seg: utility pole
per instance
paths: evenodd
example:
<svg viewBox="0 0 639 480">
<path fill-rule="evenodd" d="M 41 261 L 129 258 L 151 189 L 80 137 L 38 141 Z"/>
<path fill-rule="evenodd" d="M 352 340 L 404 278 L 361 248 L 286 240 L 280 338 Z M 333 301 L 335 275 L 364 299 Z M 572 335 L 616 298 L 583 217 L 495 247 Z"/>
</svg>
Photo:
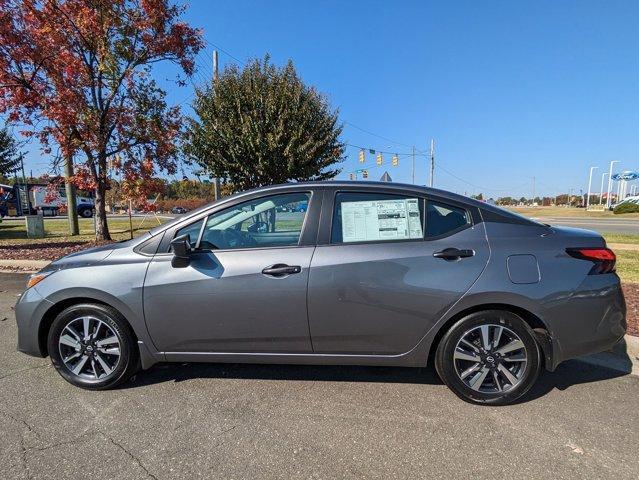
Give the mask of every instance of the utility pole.
<svg viewBox="0 0 639 480">
<path fill-rule="evenodd" d="M 599 167 L 593 166 L 591 166 L 590 169 L 589 177 L 588 190 L 586 202 L 586 211 L 588 210 L 590 203 L 591 190 L 591 186 L 593 171 Z"/>
<path fill-rule="evenodd" d="M 412 183 L 414 186 L 415 182 L 415 146 L 413 146 L 412 149 Z"/>
<path fill-rule="evenodd" d="M 73 165 L 73 157 L 69 154 L 65 154 L 64 164 L 65 172 L 65 191 L 67 199 L 67 217 L 70 236 L 79 235 L 79 225 L 77 213 L 76 190 L 74 184 L 69 180 L 74 176 Z"/>
<path fill-rule="evenodd" d="M 219 79 L 218 64 L 218 51 L 214 49 L 213 54 L 213 70 L 214 88 L 216 88 Z M 220 179 L 216 176 L 214 179 L 214 196 L 216 201 L 221 198 L 221 192 Z"/>
<path fill-rule="evenodd" d="M 22 215 L 26 215 L 30 214 L 28 195 L 28 190 L 26 182 L 25 174 L 24 169 L 24 155 L 20 153 L 20 158 L 22 175 L 23 191 L 18 187 L 18 201 L 20 205 L 20 214 Z M 25 206 L 23 206 L 23 196 L 22 194 L 24 190 L 24 202 Z M 26 205 L 27 212 L 26 214 L 23 212 Z"/>
<path fill-rule="evenodd" d="M 434 184 L 434 163 L 435 159 L 434 154 L 435 156 L 434 149 L 434 139 L 431 139 L 430 148 L 430 169 L 429 186 L 432 188 Z"/>
<path fill-rule="evenodd" d="M 26 179 L 24 165 L 24 157 L 21 153 L 20 158 L 21 163 L 22 179 L 23 183 L 25 186 L 26 189 L 26 183 L 27 185 Z M 26 193 L 26 190 L 25 191 Z"/>
<path fill-rule="evenodd" d="M 535 176 L 533 176 L 532 179 L 532 202 L 534 205 L 535 201 Z"/>
</svg>

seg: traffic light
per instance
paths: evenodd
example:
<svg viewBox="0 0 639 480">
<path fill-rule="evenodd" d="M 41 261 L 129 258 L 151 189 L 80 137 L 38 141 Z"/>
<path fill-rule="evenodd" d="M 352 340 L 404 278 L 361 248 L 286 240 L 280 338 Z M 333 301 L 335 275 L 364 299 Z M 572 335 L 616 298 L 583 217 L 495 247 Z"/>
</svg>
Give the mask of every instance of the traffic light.
<svg viewBox="0 0 639 480">
<path fill-rule="evenodd" d="M 362 173 L 362 177 L 365 179 L 369 178 L 368 177 L 368 172 L 367 170 L 363 170 Z"/>
<path fill-rule="evenodd" d="M 349 175 L 349 179 L 352 180 L 356 179 L 355 178 L 355 174 L 354 173 L 350 173 Z"/>
<path fill-rule="evenodd" d="M 364 163 L 365 161 L 365 153 L 363 149 L 362 148 L 359 152 L 359 161 L 360 163 Z"/>
<path fill-rule="evenodd" d="M 392 158 L 392 165 L 393 167 L 397 167 L 399 163 L 399 159 L 397 154 L 394 154 Z"/>
<path fill-rule="evenodd" d="M 379 167 L 380 166 L 383 164 L 383 159 L 382 154 L 381 152 L 377 154 L 376 159 L 376 163 Z"/>
</svg>

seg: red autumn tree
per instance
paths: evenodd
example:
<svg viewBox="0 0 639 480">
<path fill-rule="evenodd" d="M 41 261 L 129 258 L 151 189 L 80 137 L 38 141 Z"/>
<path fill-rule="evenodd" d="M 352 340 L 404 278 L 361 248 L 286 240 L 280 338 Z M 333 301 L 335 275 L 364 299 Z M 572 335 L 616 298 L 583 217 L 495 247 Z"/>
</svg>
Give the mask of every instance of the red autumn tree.
<svg viewBox="0 0 639 480">
<path fill-rule="evenodd" d="M 176 139 L 183 124 L 179 108 L 167 105 L 165 94 L 151 78 L 151 66 L 161 60 L 177 63 L 187 76 L 193 73 L 195 56 L 203 46 L 201 33 L 180 20 L 184 8 L 170 4 L 168 0 L 0 0 L 0 112 L 8 113 L 10 119 L 31 125 L 35 118 L 42 120 L 33 127 L 46 150 L 57 143 L 64 158 L 77 164 L 72 180 L 80 189 L 94 189 L 97 214 L 97 240 L 110 240 L 105 208 L 105 193 L 109 186 L 108 168 L 110 160 L 117 158 L 126 179 L 147 180 L 160 171 L 174 173 L 177 153 Z"/>
</svg>

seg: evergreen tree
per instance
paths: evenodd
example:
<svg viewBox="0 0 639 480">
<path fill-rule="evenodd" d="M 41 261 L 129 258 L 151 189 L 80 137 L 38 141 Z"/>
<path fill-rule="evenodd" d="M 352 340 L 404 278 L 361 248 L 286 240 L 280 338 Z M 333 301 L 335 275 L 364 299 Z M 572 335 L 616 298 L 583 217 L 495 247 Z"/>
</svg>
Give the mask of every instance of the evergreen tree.
<svg viewBox="0 0 639 480">
<path fill-rule="evenodd" d="M 341 170 L 333 168 L 344 156 L 344 144 L 338 139 L 343 129 L 338 123 L 337 111 L 333 111 L 325 97 L 300 79 L 291 61 L 281 69 L 273 65 L 267 56 L 262 60 L 253 60 L 242 70 L 233 65 L 226 68 L 215 83 L 197 93 L 194 108 L 198 118 L 192 121 L 185 147 L 187 156 L 198 163 L 211 175 L 225 179 L 241 190 L 290 181 L 321 180 L 333 178 Z"/>
<path fill-rule="evenodd" d="M 6 127 L 0 128 L 0 175 L 8 177 L 16 170 L 20 167 L 20 157 L 17 151 L 17 143 Z"/>
</svg>

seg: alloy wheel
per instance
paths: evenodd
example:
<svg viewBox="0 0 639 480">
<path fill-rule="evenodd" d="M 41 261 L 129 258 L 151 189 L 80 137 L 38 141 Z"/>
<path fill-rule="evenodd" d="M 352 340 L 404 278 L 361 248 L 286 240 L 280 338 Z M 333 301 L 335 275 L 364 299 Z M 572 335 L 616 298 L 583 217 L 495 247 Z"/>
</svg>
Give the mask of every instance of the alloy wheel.
<svg viewBox="0 0 639 480">
<path fill-rule="evenodd" d="M 92 316 L 83 316 L 72 320 L 63 328 L 58 341 L 60 356 L 66 368 L 75 375 L 90 380 L 101 380 L 109 376 L 117 367 L 120 361 L 121 353 L 120 349 L 121 341 L 115 330 L 105 322 Z"/>
<path fill-rule="evenodd" d="M 465 332 L 457 343 L 453 356 L 456 373 L 466 386 L 478 392 L 485 393 L 500 393 L 511 390 L 521 382 L 524 376 L 528 359 L 527 353 L 523 340 L 512 330 L 499 324 L 485 324 L 470 329 Z"/>
</svg>

